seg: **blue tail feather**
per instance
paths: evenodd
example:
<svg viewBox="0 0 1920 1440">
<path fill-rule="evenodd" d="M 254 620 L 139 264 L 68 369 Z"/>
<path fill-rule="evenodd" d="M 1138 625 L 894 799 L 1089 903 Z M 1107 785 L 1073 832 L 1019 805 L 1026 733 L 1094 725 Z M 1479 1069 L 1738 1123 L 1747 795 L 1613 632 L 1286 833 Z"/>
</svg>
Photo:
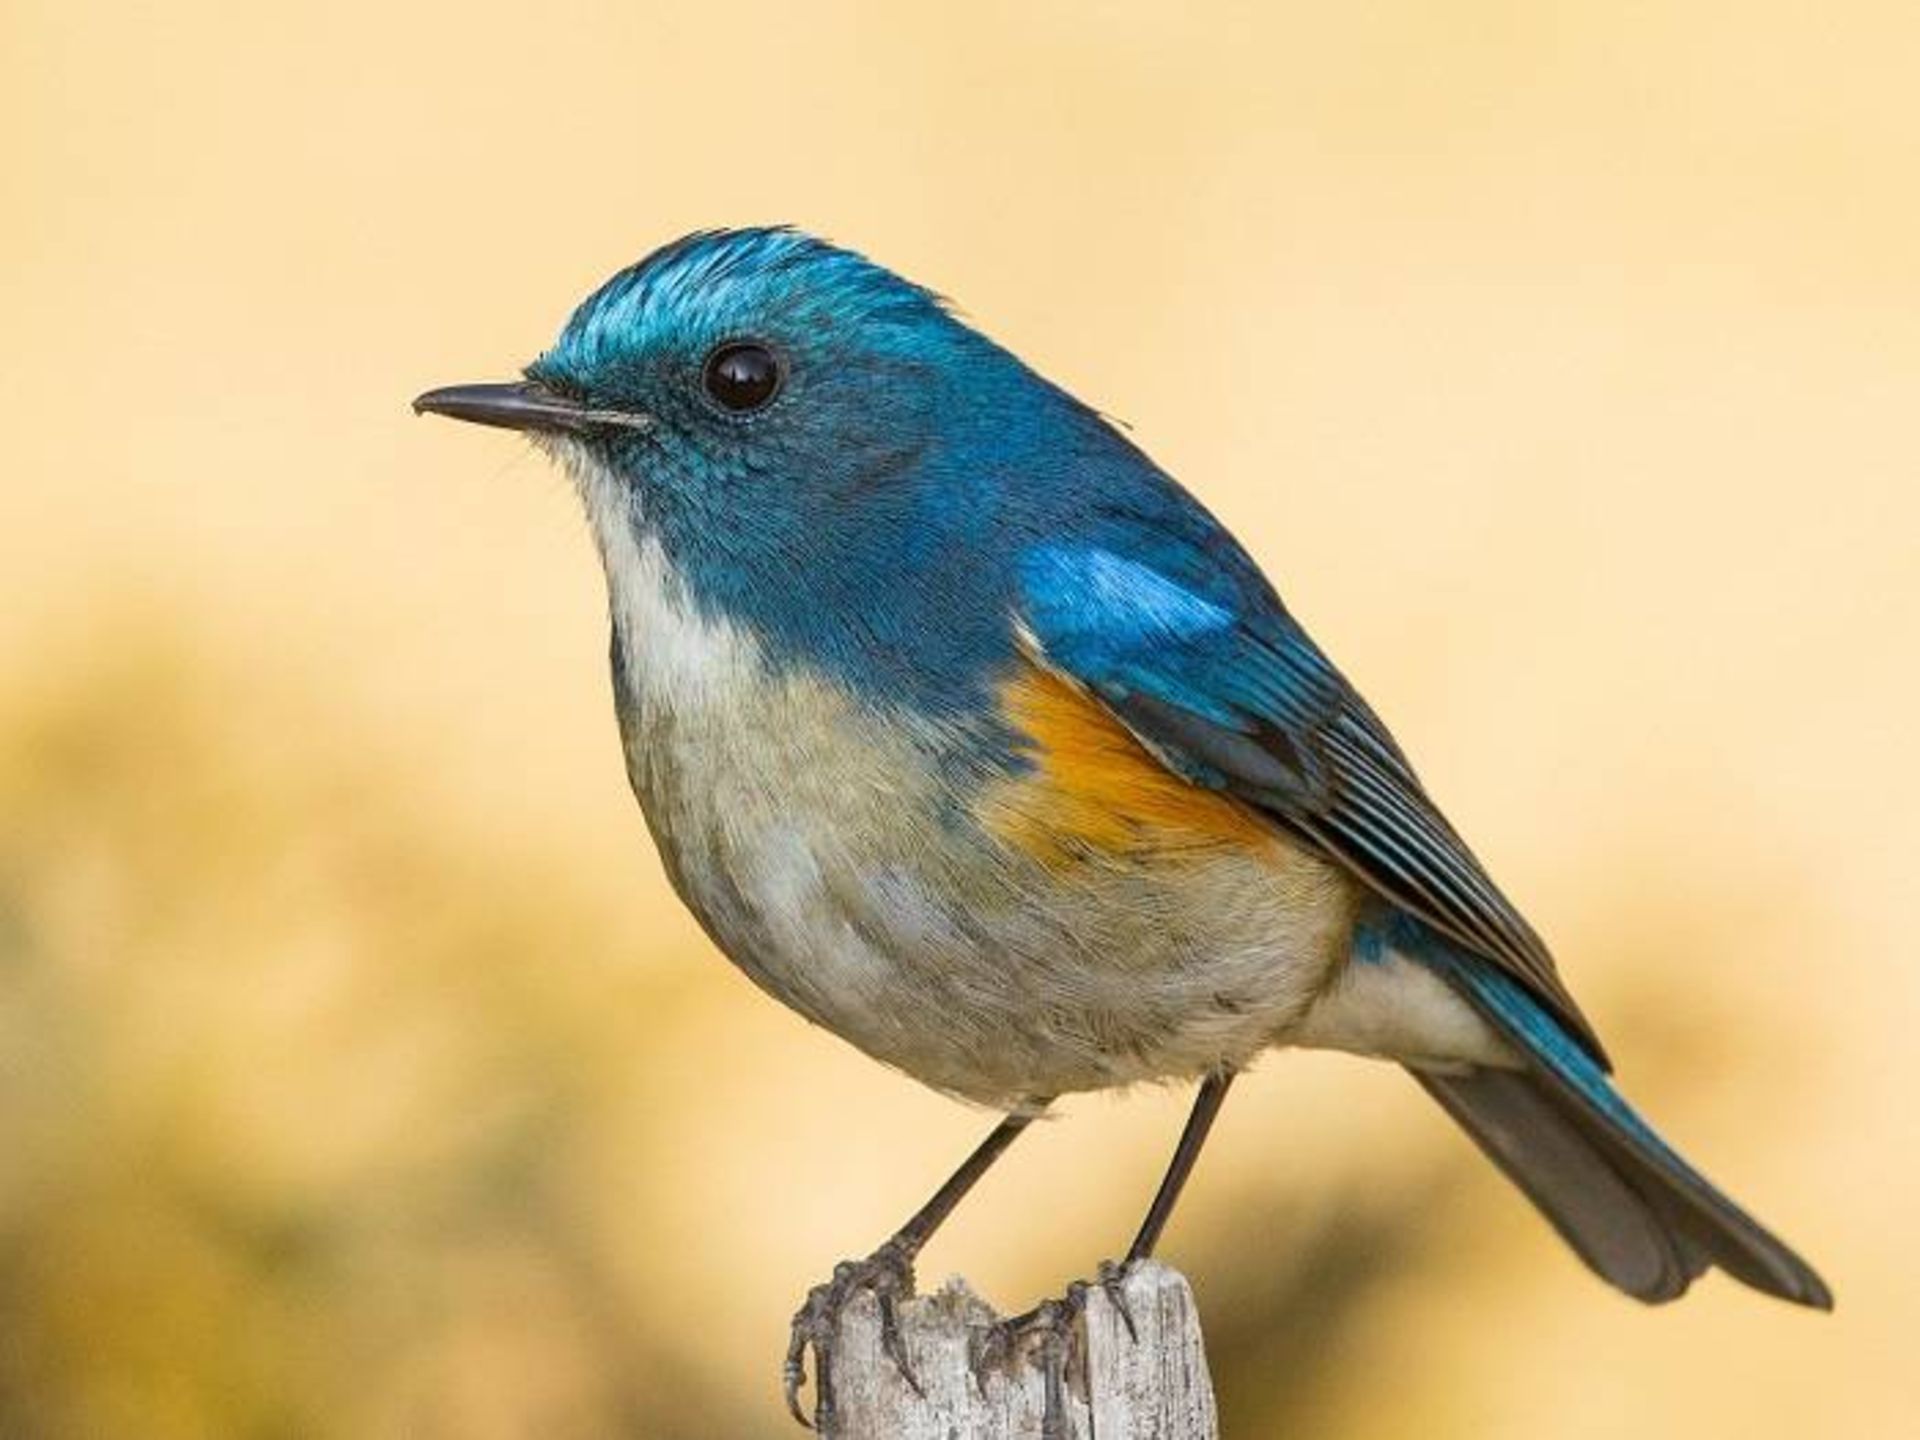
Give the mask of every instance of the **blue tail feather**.
<svg viewBox="0 0 1920 1440">
<path fill-rule="evenodd" d="M 1433 971 L 1489 1021 L 1529 1063 L 1521 1070 L 1415 1071 L 1415 1076 L 1519 1186 L 1596 1272 L 1630 1294 L 1653 1303 L 1676 1297 L 1710 1264 L 1753 1287 L 1798 1304 L 1830 1310 L 1833 1298 L 1823 1281 L 1806 1263 L 1682 1159 L 1621 1096 L 1598 1061 L 1511 976 L 1424 930 L 1417 943 L 1396 946 Z"/>
</svg>

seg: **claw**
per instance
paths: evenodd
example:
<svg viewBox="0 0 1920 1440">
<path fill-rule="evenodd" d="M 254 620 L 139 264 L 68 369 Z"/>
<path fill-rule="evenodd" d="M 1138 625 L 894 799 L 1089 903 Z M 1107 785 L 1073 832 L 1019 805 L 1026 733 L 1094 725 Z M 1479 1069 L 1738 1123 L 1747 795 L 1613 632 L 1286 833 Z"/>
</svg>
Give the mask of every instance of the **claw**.
<svg viewBox="0 0 1920 1440">
<path fill-rule="evenodd" d="M 918 1398 L 925 1399 L 925 1390 L 918 1379 L 906 1349 L 899 1325 L 896 1299 L 891 1291 L 876 1291 L 880 1320 L 880 1334 L 883 1349 L 895 1365 L 897 1371 Z"/>
<path fill-rule="evenodd" d="M 914 1294 L 912 1259 L 903 1247 L 891 1240 L 862 1261 L 840 1261 L 828 1282 L 814 1287 L 792 1319 L 789 1343 L 783 1367 L 783 1391 L 789 1412 L 799 1424 L 831 1438 L 838 1420 L 832 1381 L 832 1354 L 842 1312 L 852 1297 L 863 1290 L 873 1294 L 879 1307 L 883 1348 L 916 1395 L 925 1395 L 909 1361 L 898 1321 L 897 1301 Z M 814 1404 L 811 1420 L 804 1412 L 798 1398 L 806 1380 L 808 1350 L 813 1354 Z"/>
<path fill-rule="evenodd" d="M 1068 1307 L 1076 1314 L 1083 1303 L 1083 1296 L 1070 1289 L 1068 1303 L 1048 1301 L 1044 1307 L 1046 1331 L 1041 1342 L 1044 1393 L 1041 1440 L 1074 1440 L 1066 1406 L 1065 1377 L 1074 1344 L 1072 1322 Z"/>
<path fill-rule="evenodd" d="M 1137 1261 L 1129 1260 L 1124 1262 L 1102 1261 L 1098 1267 L 1097 1278 L 1107 1299 L 1122 1319 L 1130 1341 L 1137 1345 L 1139 1337 L 1136 1323 L 1125 1292 L 1125 1283 Z"/>
<path fill-rule="evenodd" d="M 993 1370 L 1007 1371 L 1019 1358 L 1028 1358 L 1041 1369 L 1044 1383 L 1041 1440 L 1074 1440 L 1067 1398 L 1069 1382 L 1085 1387 L 1087 1361 L 1084 1316 L 1088 1285 L 1076 1280 L 1061 1298 L 1045 1301 L 1024 1313 L 975 1330 L 970 1340 L 970 1366 L 976 1386 L 984 1397 L 986 1372 Z"/>
<path fill-rule="evenodd" d="M 805 1382 L 806 1374 L 805 1355 L 811 1337 L 800 1324 L 800 1316 L 796 1315 L 791 1331 L 789 1344 L 783 1367 L 783 1393 L 789 1414 L 803 1428 L 812 1429 L 812 1423 L 804 1413 L 799 1403 L 799 1393 Z"/>
</svg>

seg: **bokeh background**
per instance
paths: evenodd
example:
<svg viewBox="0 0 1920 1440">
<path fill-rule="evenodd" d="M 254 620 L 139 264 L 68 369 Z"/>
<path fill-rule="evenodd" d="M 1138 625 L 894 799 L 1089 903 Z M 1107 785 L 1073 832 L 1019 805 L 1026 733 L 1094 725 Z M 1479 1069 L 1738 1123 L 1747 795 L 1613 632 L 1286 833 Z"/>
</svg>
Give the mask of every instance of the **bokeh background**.
<svg viewBox="0 0 1920 1440">
<path fill-rule="evenodd" d="M 980 324 L 1110 413 L 1233 523 L 1406 741 L 1437 794 L 1554 945 L 1640 1097 L 1686 1149 L 1823 1266 L 1841 1298 L 1831 1319 L 1789 1311 L 1713 1278 L 1683 1304 L 1649 1313 L 1593 1283 L 1413 1087 L 1383 1067 L 1277 1055 L 1236 1093 L 1167 1247 L 1199 1288 L 1230 1436 L 1887 1436 L 1920 1433 L 1920 1100 L 1913 832 L 1920 602 L 1920 9 L 1908 3 L 1081 5 L 238 4 L 7 1 L 0 17 L 0 1436 L 42 1438 L 787 1436 L 775 1391 L 786 1317 L 809 1283 L 887 1233 L 987 1125 L 778 1010 L 729 970 L 672 901 L 624 785 L 607 697 L 601 582 L 569 492 L 512 437 L 413 420 L 406 401 L 431 384 L 511 375 L 603 274 L 691 227 L 788 220 L 842 239 L 956 297 Z M 1179 1127 L 1183 1094 L 1076 1099 L 986 1182 L 922 1267 L 1021 1304 L 1123 1245 Z"/>
</svg>

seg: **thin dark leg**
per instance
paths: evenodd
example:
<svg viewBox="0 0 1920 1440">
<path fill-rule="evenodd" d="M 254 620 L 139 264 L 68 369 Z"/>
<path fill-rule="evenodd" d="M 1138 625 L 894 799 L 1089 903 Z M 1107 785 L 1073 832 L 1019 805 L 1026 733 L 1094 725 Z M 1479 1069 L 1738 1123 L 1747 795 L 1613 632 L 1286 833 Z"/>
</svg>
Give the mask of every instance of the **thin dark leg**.
<svg viewBox="0 0 1920 1440">
<path fill-rule="evenodd" d="M 1031 1310 L 991 1326 L 971 1345 L 970 1364 L 984 1394 L 984 1371 L 1009 1364 L 1035 1336 L 1046 1345 L 1047 1383 L 1041 1433 L 1044 1438 L 1070 1434 L 1060 1378 L 1080 1354 L 1083 1364 L 1085 1336 L 1078 1323 L 1084 1309 L 1088 1286 L 1076 1281 L 1063 1300 L 1045 1302 Z M 1139 1338 L 1126 1296 L 1125 1283 L 1131 1268 L 1151 1255 L 1167 1223 L 1235 1075 L 1231 1070 L 1212 1073 L 1203 1082 L 1171 1162 L 1139 1231 L 1122 1264 L 1101 1263 L 1098 1282 L 1123 1321 L 1131 1338 Z"/>
<path fill-rule="evenodd" d="M 1129 1266 L 1148 1257 L 1154 1250 L 1196 1161 L 1234 1077 L 1234 1071 L 1221 1071 L 1209 1075 L 1203 1083 L 1166 1173 L 1124 1263 Z"/>
<path fill-rule="evenodd" d="M 920 1386 L 909 1363 L 897 1321 L 897 1301 L 913 1294 L 913 1264 L 919 1252 L 976 1183 L 1050 1101 L 1050 1097 L 1030 1100 L 1021 1113 L 1007 1116 L 918 1211 L 866 1260 L 841 1262 L 830 1281 L 813 1289 L 794 1319 L 783 1373 L 784 1391 L 791 1414 L 804 1425 L 809 1423 L 799 1407 L 798 1395 L 805 1378 L 805 1356 L 809 1347 L 814 1351 L 815 1405 L 814 1428 L 828 1435 L 835 1421 L 831 1352 L 841 1310 L 854 1293 L 864 1289 L 873 1294 L 879 1307 L 882 1345 L 908 1384 L 918 1393 Z"/>
<path fill-rule="evenodd" d="M 1025 1112 L 1007 1115 L 930 1198 L 895 1234 L 887 1243 L 908 1259 L 914 1258 L 970 1190 L 1032 1121 L 1051 1103 L 1049 1098 L 1031 1101 Z"/>
</svg>

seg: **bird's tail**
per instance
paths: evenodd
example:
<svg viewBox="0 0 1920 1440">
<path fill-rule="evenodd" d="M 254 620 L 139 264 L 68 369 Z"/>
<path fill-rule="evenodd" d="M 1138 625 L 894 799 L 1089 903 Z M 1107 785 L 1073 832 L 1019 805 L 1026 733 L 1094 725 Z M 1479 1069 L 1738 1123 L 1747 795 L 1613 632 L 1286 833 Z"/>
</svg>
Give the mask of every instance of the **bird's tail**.
<svg viewBox="0 0 1920 1440">
<path fill-rule="evenodd" d="M 1598 1063 L 1515 981 L 1486 963 L 1434 943 L 1418 957 L 1475 1007 L 1528 1061 L 1524 1069 L 1412 1070 L 1416 1078 L 1527 1196 L 1590 1268 L 1617 1288 L 1647 1303 L 1667 1302 L 1685 1292 L 1693 1278 L 1712 1265 L 1766 1294 L 1824 1310 L 1833 1307 L 1829 1289 L 1804 1261 L 1679 1157 L 1619 1095 Z"/>
</svg>

